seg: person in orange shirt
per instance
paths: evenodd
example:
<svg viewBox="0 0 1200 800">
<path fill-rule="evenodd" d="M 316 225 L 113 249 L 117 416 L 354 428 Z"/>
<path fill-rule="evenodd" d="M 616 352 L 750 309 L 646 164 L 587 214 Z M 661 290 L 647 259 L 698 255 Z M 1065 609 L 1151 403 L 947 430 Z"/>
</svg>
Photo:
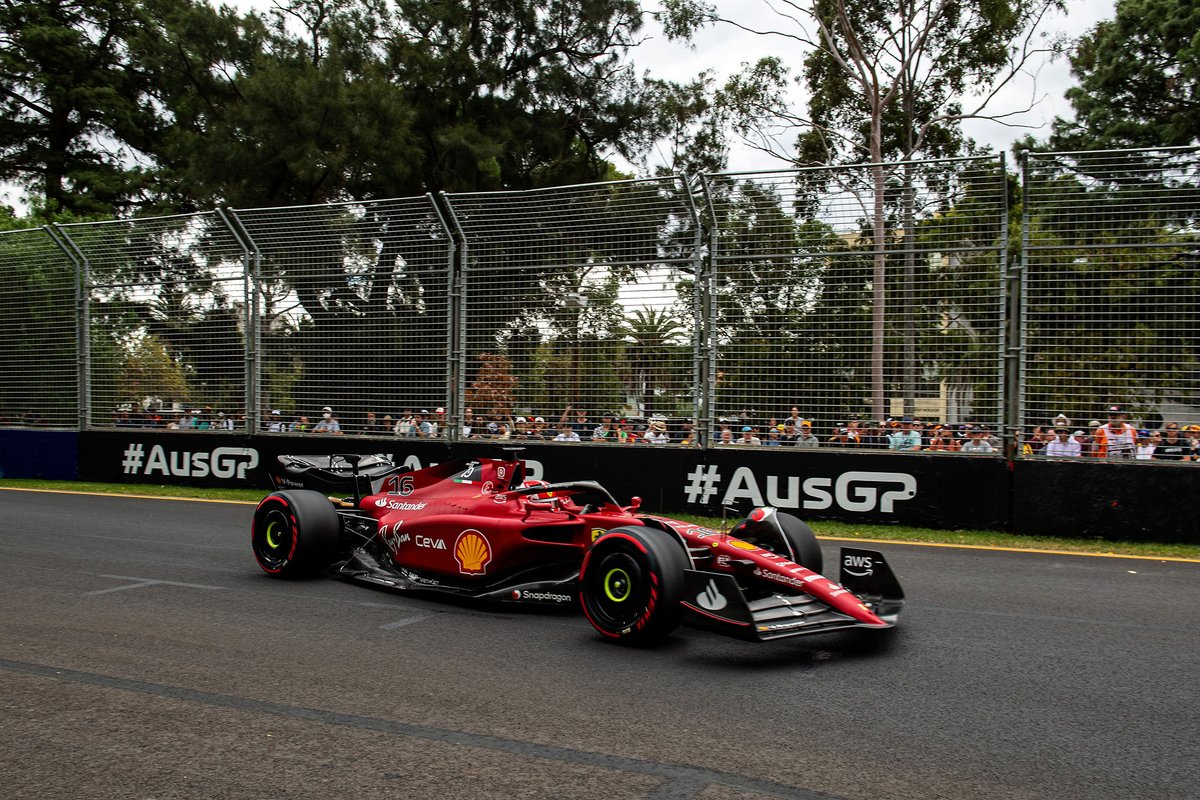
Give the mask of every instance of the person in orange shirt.
<svg viewBox="0 0 1200 800">
<path fill-rule="evenodd" d="M 1133 459 L 1136 453 L 1136 430 L 1124 420 L 1124 410 L 1119 406 L 1115 405 L 1108 408 L 1109 423 L 1097 427 L 1094 437 L 1093 457 L 1113 459 Z"/>
</svg>

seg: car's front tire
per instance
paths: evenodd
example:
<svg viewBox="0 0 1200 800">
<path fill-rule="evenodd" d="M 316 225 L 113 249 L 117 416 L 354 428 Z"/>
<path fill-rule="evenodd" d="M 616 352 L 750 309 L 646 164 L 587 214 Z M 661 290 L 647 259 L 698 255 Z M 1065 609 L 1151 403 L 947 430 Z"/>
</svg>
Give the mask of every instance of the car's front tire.
<svg viewBox="0 0 1200 800">
<path fill-rule="evenodd" d="M 681 544 L 673 535 L 662 530 L 639 526 L 614 528 L 593 543 L 585 556 L 580 575 L 580 601 L 586 616 L 596 630 L 608 638 L 627 644 L 651 644 L 666 638 L 678 625 L 682 617 L 681 599 L 688 560 Z"/>
<path fill-rule="evenodd" d="M 823 573 L 823 554 L 815 534 L 806 523 L 790 513 L 775 511 L 779 523 L 778 530 L 772 525 L 755 521 L 753 515 L 743 520 L 733 527 L 731 535 L 787 558 L 817 573 Z M 779 533 L 781 529 L 784 541 L 780 541 Z"/>
<path fill-rule="evenodd" d="M 339 542 L 341 523 L 337 513 L 327 498 L 315 491 L 298 490 L 273 493 L 260 502 L 255 511 L 252 523 L 252 549 L 257 562 L 264 572 L 274 577 L 289 578 L 312 576 L 325 568 L 335 559 Z"/>
</svg>

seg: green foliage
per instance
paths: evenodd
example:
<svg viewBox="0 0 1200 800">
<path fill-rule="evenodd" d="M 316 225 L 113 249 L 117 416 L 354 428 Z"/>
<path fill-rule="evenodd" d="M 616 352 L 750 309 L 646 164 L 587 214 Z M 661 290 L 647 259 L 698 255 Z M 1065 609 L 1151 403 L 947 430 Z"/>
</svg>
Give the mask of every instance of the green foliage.
<svg viewBox="0 0 1200 800">
<path fill-rule="evenodd" d="M 78 356 L 75 305 L 75 269 L 44 230 L 9 231 L 0 236 L 0 310 L 0 340 L 5 344 L 0 350 L 0 417 L 8 420 L 27 413 L 56 425 L 73 425 L 78 421 L 77 372 Z"/>
<path fill-rule="evenodd" d="M 1185 145 L 1200 143 L 1200 36 L 1200 6 L 1189 0 L 1118 0 L 1115 18 L 1098 24 L 1078 41 L 1071 55 L 1072 71 L 1080 83 L 1065 94 L 1075 110 L 1075 120 L 1056 119 L 1051 148 L 1068 150 Z"/>
<path fill-rule="evenodd" d="M 0 30 L 4 39 L 0 52 L 0 179 L 17 182 L 43 197 L 46 209 L 81 214 L 104 213 L 137 205 L 148 176 L 143 161 L 154 152 L 161 121 L 148 99 L 154 79 L 143 70 L 128 45 L 152 25 L 148 6 L 126 0 L 96 0 L 86 3 L 60 0 L 0 4 Z"/>
<path fill-rule="evenodd" d="M 289 0 L 261 15 L 214 7 L 201 0 L 107 0 L 92 4 L 39 0 L 0 8 L 5 45 L 0 56 L 0 178 L 17 181 L 52 210 L 123 215 L 136 211 L 191 210 L 222 204 L 244 207 L 406 196 L 437 190 L 462 191 L 571 184 L 615 177 L 608 157 L 617 153 L 636 163 L 663 136 L 675 136 L 681 164 L 712 164 L 724 142 L 714 125 L 697 122 L 707 111 L 703 82 L 681 85 L 634 76 L 625 58 L 639 42 L 641 7 L 632 0 L 596 4 L 590 0 L 493 0 L 464 4 L 425 0 Z"/>
<path fill-rule="evenodd" d="M 1096 167 L 1086 163 L 1036 162 L 1031 169 L 1029 196 L 1029 279 L 1037 281 L 1026 312 L 1027 407 L 1042 419 L 1061 412 L 1076 420 L 1097 416 L 1097 405 L 1119 403 L 1127 407 L 1132 419 L 1138 419 L 1165 403 L 1196 404 L 1200 399 L 1191 376 L 1200 370 L 1200 347 L 1190 331 L 1195 297 L 1200 296 L 1200 277 L 1195 230 L 1200 198 L 1193 178 L 1179 183 L 1163 180 L 1151 194 L 1145 190 L 1162 178 L 1145 175 L 1140 183 L 1120 178 L 1101 182 L 1090 177 Z M 1081 387 L 1088 387 L 1082 397 L 1093 402 L 1080 408 Z"/>
</svg>

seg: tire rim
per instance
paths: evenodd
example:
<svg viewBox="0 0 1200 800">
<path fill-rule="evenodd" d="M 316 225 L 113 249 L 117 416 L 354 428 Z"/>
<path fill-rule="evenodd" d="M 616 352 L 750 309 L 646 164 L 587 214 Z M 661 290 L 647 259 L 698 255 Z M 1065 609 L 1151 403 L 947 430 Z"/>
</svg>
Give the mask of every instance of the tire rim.
<svg viewBox="0 0 1200 800">
<path fill-rule="evenodd" d="M 602 555 L 594 571 L 590 570 L 587 580 L 592 590 L 585 593 L 588 600 L 588 608 L 594 620 L 608 630 L 617 631 L 630 627 L 638 621 L 644 611 L 645 602 L 646 566 L 630 553 L 624 550 L 618 550 Z"/>
<path fill-rule="evenodd" d="M 255 527 L 254 550 L 261 564 L 268 570 L 278 570 L 286 564 L 294 538 L 294 533 L 288 516 L 282 509 L 272 508 L 264 516 L 261 524 Z"/>
<path fill-rule="evenodd" d="M 611 601 L 618 604 L 627 600 L 632 592 L 632 583 L 627 572 L 622 567 L 614 567 L 607 572 L 604 577 L 604 589 L 606 597 Z"/>
</svg>

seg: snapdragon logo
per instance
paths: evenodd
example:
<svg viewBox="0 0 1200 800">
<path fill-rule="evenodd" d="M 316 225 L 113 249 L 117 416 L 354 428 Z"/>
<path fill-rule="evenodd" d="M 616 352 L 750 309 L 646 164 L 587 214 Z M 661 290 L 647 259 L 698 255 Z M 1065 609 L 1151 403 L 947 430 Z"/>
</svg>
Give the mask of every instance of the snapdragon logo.
<svg viewBox="0 0 1200 800">
<path fill-rule="evenodd" d="M 688 502 L 706 504 L 717 494 L 721 505 L 732 505 L 744 500 L 756 507 L 766 505 L 787 509 L 824 510 L 836 506 L 846 511 L 894 513 L 896 503 L 913 499 L 917 493 L 917 479 L 910 474 L 897 472 L 849 471 L 835 477 L 814 476 L 802 480 L 799 476 L 766 475 L 761 479 L 748 467 L 737 467 L 721 494 L 722 477 L 716 465 L 699 466 L 686 476 L 684 489 Z"/>
<path fill-rule="evenodd" d="M 162 445 L 154 445 L 147 454 L 144 444 L 135 442 L 129 444 L 123 452 L 121 465 L 124 474 L 148 476 L 154 475 L 199 478 L 211 476 L 215 478 L 245 480 L 247 471 L 256 467 L 259 462 L 258 451 L 253 448 L 218 447 L 209 451 L 184 451 L 166 450 Z"/>
</svg>

